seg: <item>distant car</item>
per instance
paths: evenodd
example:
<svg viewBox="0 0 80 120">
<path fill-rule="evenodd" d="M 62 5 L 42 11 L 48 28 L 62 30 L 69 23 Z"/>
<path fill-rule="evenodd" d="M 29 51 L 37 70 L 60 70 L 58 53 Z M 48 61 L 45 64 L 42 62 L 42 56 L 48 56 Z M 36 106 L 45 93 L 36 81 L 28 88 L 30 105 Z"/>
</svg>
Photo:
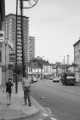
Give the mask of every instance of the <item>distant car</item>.
<svg viewBox="0 0 80 120">
<path fill-rule="evenodd" d="M 53 77 L 53 82 L 60 82 L 60 77 L 55 77 L 54 79 Z"/>
<path fill-rule="evenodd" d="M 50 75 L 49 80 L 53 80 L 53 78 L 55 77 L 51 76 Z"/>
<path fill-rule="evenodd" d="M 32 77 L 32 83 L 34 83 L 38 81 L 39 80 L 35 77 Z"/>
<path fill-rule="evenodd" d="M 61 81 L 63 85 L 75 85 L 76 80 L 75 75 L 74 73 L 63 73 L 62 78 L 61 76 Z"/>
</svg>

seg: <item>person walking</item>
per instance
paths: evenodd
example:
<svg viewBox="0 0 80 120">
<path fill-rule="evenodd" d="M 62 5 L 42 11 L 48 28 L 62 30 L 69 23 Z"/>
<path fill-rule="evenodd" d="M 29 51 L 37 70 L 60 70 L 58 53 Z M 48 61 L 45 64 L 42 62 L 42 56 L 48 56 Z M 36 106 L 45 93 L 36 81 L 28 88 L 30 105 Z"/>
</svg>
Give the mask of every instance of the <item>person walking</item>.
<svg viewBox="0 0 80 120">
<path fill-rule="evenodd" d="M 11 79 L 9 77 L 9 79 L 6 83 L 6 88 L 7 100 L 7 105 L 10 105 L 11 103 L 11 101 L 12 89 L 13 84 Z"/>
<path fill-rule="evenodd" d="M 24 103 L 26 106 L 28 101 L 28 105 L 31 106 L 30 91 L 31 83 L 31 78 L 26 79 L 28 78 L 26 77 L 27 76 L 23 77 L 22 83 L 24 94 Z"/>
</svg>

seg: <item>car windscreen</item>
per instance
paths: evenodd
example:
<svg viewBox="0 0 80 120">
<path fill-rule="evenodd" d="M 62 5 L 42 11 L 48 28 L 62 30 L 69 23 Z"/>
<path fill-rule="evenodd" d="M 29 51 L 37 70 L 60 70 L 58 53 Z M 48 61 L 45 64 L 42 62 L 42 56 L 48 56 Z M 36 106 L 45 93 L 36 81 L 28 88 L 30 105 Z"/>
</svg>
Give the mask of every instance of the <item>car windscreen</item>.
<svg viewBox="0 0 80 120">
<path fill-rule="evenodd" d="M 68 76 L 65 78 L 70 79 L 74 79 L 76 77 L 72 76 Z"/>
</svg>

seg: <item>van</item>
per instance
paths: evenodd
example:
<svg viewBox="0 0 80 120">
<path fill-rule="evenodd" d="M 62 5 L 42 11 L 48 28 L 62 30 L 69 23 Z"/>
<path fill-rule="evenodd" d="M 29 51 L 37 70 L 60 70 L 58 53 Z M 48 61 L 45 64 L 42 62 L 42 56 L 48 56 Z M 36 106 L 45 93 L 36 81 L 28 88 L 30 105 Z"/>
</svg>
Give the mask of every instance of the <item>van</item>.
<svg viewBox="0 0 80 120">
<path fill-rule="evenodd" d="M 76 79 L 75 78 L 75 74 L 73 73 L 63 73 L 61 77 L 61 81 L 63 85 L 75 85 Z"/>
</svg>

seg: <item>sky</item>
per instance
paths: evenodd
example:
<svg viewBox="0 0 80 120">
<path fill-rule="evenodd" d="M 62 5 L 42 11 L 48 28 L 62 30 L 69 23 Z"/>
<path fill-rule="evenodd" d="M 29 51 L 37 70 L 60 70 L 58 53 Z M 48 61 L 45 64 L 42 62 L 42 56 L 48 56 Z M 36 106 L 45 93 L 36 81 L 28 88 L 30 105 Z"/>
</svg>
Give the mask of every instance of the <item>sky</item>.
<svg viewBox="0 0 80 120">
<path fill-rule="evenodd" d="M 80 0 L 39 0 L 36 6 L 30 9 L 25 9 L 24 11 L 24 15 L 28 17 L 29 17 L 29 35 L 34 36 L 35 36 L 35 55 L 43 57 L 43 59 L 49 60 L 52 63 L 58 62 L 62 62 L 63 64 L 64 60 L 66 64 L 67 62 L 67 55 L 69 55 L 69 63 L 75 62 L 74 61 L 74 49 L 73 44 L 79 40 L 80 36 Z M 16 12 L 16 0 L 5 0 L 6 8 L 6 14 L 13 13 L 15 14 Z"/>
</svg>

